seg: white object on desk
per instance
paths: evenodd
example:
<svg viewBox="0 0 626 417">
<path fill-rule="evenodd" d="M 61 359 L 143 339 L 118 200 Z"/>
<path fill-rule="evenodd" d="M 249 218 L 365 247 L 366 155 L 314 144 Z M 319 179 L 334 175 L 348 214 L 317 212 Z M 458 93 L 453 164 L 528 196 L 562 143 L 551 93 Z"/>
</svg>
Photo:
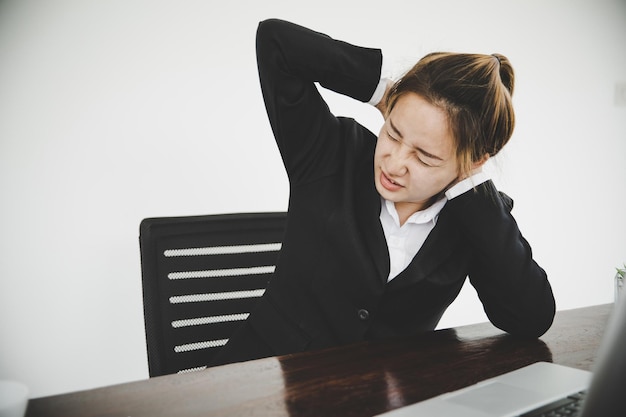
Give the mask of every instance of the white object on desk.
<svg viewBox="0 0 626 417">
<path fill-rule="evenodd" d="M 23 417 L 25 413 L 28 401 L 28 388 L 23 384 L 17 382 L 0 380 L 0 417 Z"/>
</svg>

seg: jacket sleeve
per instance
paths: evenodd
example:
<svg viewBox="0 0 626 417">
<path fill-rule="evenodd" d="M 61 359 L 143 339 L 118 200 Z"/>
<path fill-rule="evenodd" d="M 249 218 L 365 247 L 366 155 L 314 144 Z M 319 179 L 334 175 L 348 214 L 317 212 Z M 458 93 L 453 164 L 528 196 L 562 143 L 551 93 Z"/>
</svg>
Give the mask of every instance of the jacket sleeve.
<svg viewBox="0 0 626 417">
<path fill-rule="evenodd" d="M 315 83 L 336 92 L 364 102 L 370 99 L 380 79 L 382 56 L 380 50 L 359 47 L 333 39 L 325 35 L 288 22 L 272 19 L 260 23 L 257 32 L 256 44 L 258 69 L 263 96 L 270 123 L 291 183 L 303 182 L 332 173 L 337 168 L 331 165 L 339 158 L 328 157 L 341 150 L 337 139 L 341 136 L 341 123 L 332 114 L 317 89 Z"/>
<path fill-rule="evenodd" d="M 537 337 L 546 332 L 551 325 L 555 314 L 555 301 L 546 273 L 533 259 L 531 247 L 521 233 L 515 220 L 510 212 L 514 202 L 503 193 L 498 192 L 491 180 L 448 202 L 462 234 L 474 254 L 469 273 L 470 281 L 477 291 L 478 295 L 491 322 L 499 328 L 511 334 L 523 337 Z"/>
</svg>

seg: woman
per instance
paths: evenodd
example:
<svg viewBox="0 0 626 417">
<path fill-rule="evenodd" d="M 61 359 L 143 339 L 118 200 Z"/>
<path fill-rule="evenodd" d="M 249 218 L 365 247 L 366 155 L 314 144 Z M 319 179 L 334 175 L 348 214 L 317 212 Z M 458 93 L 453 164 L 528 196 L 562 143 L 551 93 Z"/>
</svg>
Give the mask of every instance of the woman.
<svg viewBox="0 0 626 417">
<path fill-rule="evenodd" d="M 494 187 L 481 171 L 481 166 L 504 146 L 512 134 L 514 117 L 511 101 L 514 74 L 508 60 L 500 55 L 430 54 L 392 86 L 380 78 L 382 55 L 379 50 L 357 47 L 288 22 L 271 20 L 260 23 L 257 34 L 257 53 L 260 79 L 267 112 L 290 182 L 288 224 L 278 265 L 265 293 L 241 330 L 233 336 L 213 365 L 333 346 L 362 340 L 396 336 L 433 330 L 447 307 L 455 299 L 468 275 L 493 325 L 519 337 L 538 337 L 551 326 L 555 309 L 554 298 L 545 273 L 533 260 L 531 250 L 511 215 L 512 201 Z M 378 137 L 352 119 L 333 116 L 314 84 L 377 106 L 386 119 Z"/>
</svg>

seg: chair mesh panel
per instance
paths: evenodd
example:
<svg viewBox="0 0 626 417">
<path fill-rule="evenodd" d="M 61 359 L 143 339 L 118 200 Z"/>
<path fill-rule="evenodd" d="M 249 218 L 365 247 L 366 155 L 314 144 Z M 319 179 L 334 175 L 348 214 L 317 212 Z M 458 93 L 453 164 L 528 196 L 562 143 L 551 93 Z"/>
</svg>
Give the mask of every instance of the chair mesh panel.
<svg viewBox="0 0 626 417">
<path fill-rule="evenodd" d="M 285 228 L 286 212 L 274 213 L 254 213 L 143 219 L 140 226 L 140 239 L 144 310 L 148 355 L 150 377 L 204 367 L 245 318 L 264 290 L 276 264 Z"/>
</svg>

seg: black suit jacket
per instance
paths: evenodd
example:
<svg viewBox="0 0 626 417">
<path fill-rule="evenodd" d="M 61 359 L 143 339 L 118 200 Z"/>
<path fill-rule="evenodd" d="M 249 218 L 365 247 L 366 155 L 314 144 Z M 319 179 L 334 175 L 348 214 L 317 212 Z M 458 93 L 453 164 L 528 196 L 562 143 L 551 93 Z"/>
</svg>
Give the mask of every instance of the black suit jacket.
<svg viewBox="0 0 626 417">
<path fill-rule="evenodd" d="M 248 322 L 277 355 L 369 339 L 433 330 L 445 310 L 458 294 L 467 276 L 476 289 L 490 320 L 498 327 L 513 334 L 535 337 L 546 331 L 551 324 L 555 308 L 553 295 L 545 273 L 533 260 L 530 247 L 519 231 L 510 211 L 512 203 L 495 189 L 490 181 L 448 202 L 441 212 L 435 227 L 416 256 L 405 271 L 388 283 L 389 259 L 385 238 L 379 219 L 381 203 L 373 178 L 373 158 L 377 137 L 353 119 L 334 117 L 318 92 L 315 83 L 361 101 L 369 100 L 380 78 L 382 56 L 380 50 L 358 47 L 284 21 L 271 20 L 260 23 L 257 34 L 257 54 L 261 85 L 268 115 L 290 182 L 290 193 L 287 228 L 277 268 L 266 292 Z"/>
</svg>

